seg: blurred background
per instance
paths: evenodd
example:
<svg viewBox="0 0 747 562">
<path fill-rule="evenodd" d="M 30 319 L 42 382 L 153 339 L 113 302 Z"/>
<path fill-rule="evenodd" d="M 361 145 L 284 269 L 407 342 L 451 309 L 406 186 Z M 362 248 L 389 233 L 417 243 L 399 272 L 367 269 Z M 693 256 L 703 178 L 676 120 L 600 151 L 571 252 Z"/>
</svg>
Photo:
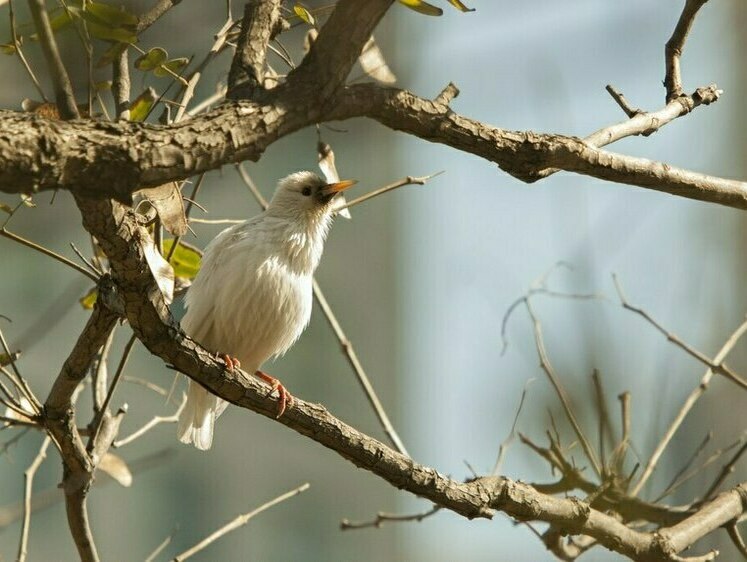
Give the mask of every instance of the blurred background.
<svg viewBox="0 0 747 562">
<path fill-rule="evenodd" d="M 553 272 L 548 284 L 559 291 L 603 294 L 609 298 L 585 301 L 538 298 L 533 302 L 544 327 L 548 352 L 586 429 L 596 439 L 591 372 L 599 369 L 614 418 L 619 418 L 618 393 L 631 391 L 633 446 L 644 464 L 684 397 L 698 384 L 704 369 L 639 318 L 619 306 L 610 275 L 617 273 L 630 301 L 643 307 L 684 340 L 712 356 L 745 316 L 745 218 L 736 210 L 561 173 L 528 187 L 476 157 L 387 130 L 371 121 L 356 120 L 322 128 L 322 136 L 335 150 L 340 176 L 360 179 L 357 195 L 405 176 L 446 171 L 424 186 L 408 186 L 354 208 L 352 221 L 336 220 L 317 276 L 412 457 L 458 479 L 490 471 L 512 424 L 523 389 L 532 378 L 517 429 L 543 444 L 553 414 L 567 443 L 572 440 L 552 389 L 540 369 L 529 319 L 520 307 L 506 324 L 507 350 L 502 354 L 501 326 L 508 307 L 559 260 L 573 265 Z M 205 454 L 176 442 L 174 425 L 163 425 L 118 452 L 135 472 L 132 486 L 125 489 L 102 475 L 89 499 L 93 530 L 104 560 L 142 560 L 168 536 L 174 535 L 159 559 L 173 557 L 237 515 L 307 481 L 309 491 L 270 510 L 196 556 L 195 560 L 521 561 L 553 559 L 530 530 L 497 513 L 493 521 L 469 521 L 443 511 L 419 523 L 386 524 L 378 529 L 339 531 L 340 520 L 369 520 L 379 511 L 415 514 L 431 505 L 391 487 L 311 441 L 258 416 L 231 407 L 220 420 L 213 449 Z M 471 0 L 476 12 L 463 14 L 443 2 L 443 18 L 421 16 L 395 3 L 375 34 L 399 86 L 432 98 L 451 80 L 461 89 L 453 110 L 504 128 L 584 135 L 625 117 L 603 88 L 611 82 L 635 105 L 652 111 L 663 106 L 663 48 L 682 10 L 682 0 L 613 2 L 536 0 L 530 3 Z M 718 103 L 677 120 L 651 137 L 620 141 L 612 149 L 724 177 L 745 178 L 747 70 L 747 3 L 728 0 L 703 7 L 682 57 L 686 91 L 715 82 L 726 92 Z M 90 286 L 80 275 L 6 239 L 1 239 L 0 313 L 13 321 L 0 323 L 12 347 L 23 351 L 18 367 L 43 398 L 89 315 L 77 302 Z M 333 414 L 374 437 L 386 439 L 318 307 L 308 330 L 287 356 L 266 367 L 298 397 L 323 403 Z M 656 497 L 710 430 L 714 435 L 703 456 L 740 438 L 747 420 L 743 395 L 718 377 L 675 438 L 643 496 Z M 225 19 L 224 3 L 184 1 L 141 37 L 140 47 L 164 46 L 171 56 L 204 56 Z M 70 196 L 45 194 L 13 216 L 9 229 L 75 259 L 68 243 L 90 248 Z M 53 449 L 34 481 L 40 499 L 49 503 L 32 517 L 29 560 L 75 560 L 76 556 L 56 487 L 62 471 Z M 23 472 L 37 452 L 42 437 L 31 432 L 0 456 L 0 560 L 14 560 L 20 526 L 12 515 L 22 494 Z M 247 169 L 267 197 L 279 176 L 316 166 L 316 131 L 309 129 L 279 141 Z M 232 166 L 208 175 L 199 198 L 212 218 L 247 218 L 259 209 Z M 176 406 L 139 384 L 123 383 L 113 401 L 130 407 L 120 435 L 127 435 L 155 415 L 170 415 Z M 39 99 L 15 56 L 0 56 L 0 107 L 19 110 L 22 98 Z M 555 481 L 544 462 L 517 441 L 508 449 L 501 473 L 530 483 Z M 125 373 L 170 389 L 174 374 L 137 345 Z M 71 29 L 59 33 L 61 48 L 81 99 L 85 98 L 86 66 L 77 35 Z M 196 101 L 211 95 L 228 74 L 229 53 L 214 62 L 197 90 Z M 685 504 L 712 482 L 725 459 L 681 488 L 670 501 Z M 725 561 L 738 556 L 722 531 L 698 545 L 697 552 L 718 547 Z M 29 41 L 24 50 L 51 98 L 51 89 L 37 44 Z M 133 97 L 149 85 L 160 92 L 169 81 L 133 71 Z M 222 227 L 193 224 L 199 238 L 188 240 L 202 248 Z M 747 371 L 746 344 L 739 344 L 728 361 L 737 371 Z M 300 26 L 283 38 L 287 47 L 298 55 L 305 30 Z M 116 365 L 130 329 L 120 326 L 111 357 Z M 7 5 L 0 7 L 0 40 L 8 39 Z M 24 2 L 15 2 L 19 24 L 31 21 Z M 122 1 L 135 14 L 147 10 L 150 2 Z M 747 468 L 742 461 L 726 485 L 745 479 Z M 79 404 L 83 416 L 90 416 L 90 397 L 84 391 Z M 597 548 L 587 559 L 620 559 Z M 0 432 L 0 443 L 16 435 L 13 430 Z M 2 194 L 0 202 L 15 205 L 18 199 Z"/>
</svg>

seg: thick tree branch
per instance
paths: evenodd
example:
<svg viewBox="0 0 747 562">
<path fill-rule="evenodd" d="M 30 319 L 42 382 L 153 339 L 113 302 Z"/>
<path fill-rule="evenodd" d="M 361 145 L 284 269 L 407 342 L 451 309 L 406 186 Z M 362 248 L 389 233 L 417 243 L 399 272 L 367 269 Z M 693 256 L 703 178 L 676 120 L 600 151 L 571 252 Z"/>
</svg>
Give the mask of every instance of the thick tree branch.
<svg viewBox="0 0 747 562">
<path fill-rule="evenodd" d="M 303 91 L 305 95 L 325 103 L 344 83 L 363 48 L 381 19 L 394 0 L 339 0 L 334 11 L 322 28 L 317 38 L 313 43 L 309 52 L 300 66 L 289 74 L 287 83 L 289 87 Z"/>
<path fill-rule="evenodd" d="M 236 51 L 233 59 L 228 78 L 227 99 L 254 99 L 257 93 L 264 91 L 264 71 L 267 47 L 270 41 L 274 27 L 280 16 L 280 0 L 251 0 L 246 4 Z"/>
<path fill-rule="evenodd" d="M 110 196 L 127 203 L 133 191 L 181 179 L 237 161 L 258 159 L 267 147 L 280 137 L 321 121 L 369 117 L 389 127 L 487 159 L 522 181 L 534 182 L 559 169 L 593 177 L 743 209 L 747 208 L 747 183 L 704 175 L 661 163 L 601 150 L 586 140 L 568 136 L 504 130 L 455 114 L 444 104 L 420 98 L 405 90 L 362 84 L 344 89 L 326 109 L 290 92 L 279 92 L 263 103 L 241 102 L 230 104 L 186 122 L 168 126 L 125 122 L 107 123 L 92 121 L 71 123 L 46 120 L 28 113 L 0 112 L 0 192 L 30 192 L 62 188 L 93 196 Z M 598 131 L 589 139 L 601 145 L 649 130 L 656 118 L 666 122 L 700 104 L 694 96 L 673 102 L 659 113 L 638 115 L 629 121 Z M 713 93 L 705 93 L 703 99 L 712 99 Z"/>
</svg>

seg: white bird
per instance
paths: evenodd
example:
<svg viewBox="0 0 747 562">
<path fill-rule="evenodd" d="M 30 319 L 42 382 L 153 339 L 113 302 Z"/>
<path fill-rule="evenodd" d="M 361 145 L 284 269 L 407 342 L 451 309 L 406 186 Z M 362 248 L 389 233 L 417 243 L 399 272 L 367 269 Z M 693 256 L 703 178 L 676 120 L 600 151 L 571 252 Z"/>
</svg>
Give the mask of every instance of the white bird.
<svg viewBox="0 0 747 562">
<path fill-rule="evenodd" d="M 242 365 L 245 371 L 261 377 L 279 392 L 278 418 L 292 399 L 280 382 L 258 369 L 271 357 L 281 355 L 291 347 L 309 323 L 312 306 L 312 278 L 321 258 L 324 242 L 335 212 L 335 200 L 341 192 L 357 182 L 350 180 L 328 183 L 312 172 L 302 171 L 290 175 L 280 181 L 274 196 L 264 212 L 245 222 L 223 230 L 204 250 L 201 268 L 186 296 L 187 311 L 181 323 L 185 332 L 205 348 L 223 357 L 228 369 Z M 180 441 L 194 444 L 199 450 L 211 448 L 215 421 L 228 404 L 190 379 L 186 405 L 180 414 L 177 433 Z"/>
</svg>

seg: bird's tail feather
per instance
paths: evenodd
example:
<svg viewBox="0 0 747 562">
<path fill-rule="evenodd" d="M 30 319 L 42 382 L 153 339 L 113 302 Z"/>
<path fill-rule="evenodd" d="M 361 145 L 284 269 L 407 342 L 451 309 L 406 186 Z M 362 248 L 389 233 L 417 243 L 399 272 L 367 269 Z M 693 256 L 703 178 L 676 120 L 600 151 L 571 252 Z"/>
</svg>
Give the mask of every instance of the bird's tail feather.
<svg viewBox="0 0 747 562">
<path fill-rule="evenodd" d="M 177 431 L 177 435 L 180 441 L 186 444 L 193 443 L 195 447 L 201 450 L 208 450 L 212 444 L 215 420 L 225 410 L 227 403 L 208 391 L 198 384 L 190 380 L 188 384 L 188 390 L 187 401 L 179 417 Z"/>
</svg>

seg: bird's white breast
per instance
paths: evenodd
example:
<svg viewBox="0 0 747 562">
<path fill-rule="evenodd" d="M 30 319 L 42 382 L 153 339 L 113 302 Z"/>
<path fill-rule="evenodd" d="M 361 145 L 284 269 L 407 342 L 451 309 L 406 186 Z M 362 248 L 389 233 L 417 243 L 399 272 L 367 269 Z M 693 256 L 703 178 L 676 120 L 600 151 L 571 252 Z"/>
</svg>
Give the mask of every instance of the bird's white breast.
<svg viewBox="0 0 747 562">
<path fill-rule="evenodd" d="M 189 291 L 186 299 L 188 310 L 181 324 L 185 331 L 210 351 L 228 354 L 239 359 L 244 370 L 252 372 L 270 357 L 284 353 L 296 340 L 309 322 L 312 305 L 312 281 L 313 267 L 303 268 L 278 249 L 288 247 L 287 233 L 278 225 L 259 220 L 225 230 L 206 248 L 201 269 Z"/>
</svg>

